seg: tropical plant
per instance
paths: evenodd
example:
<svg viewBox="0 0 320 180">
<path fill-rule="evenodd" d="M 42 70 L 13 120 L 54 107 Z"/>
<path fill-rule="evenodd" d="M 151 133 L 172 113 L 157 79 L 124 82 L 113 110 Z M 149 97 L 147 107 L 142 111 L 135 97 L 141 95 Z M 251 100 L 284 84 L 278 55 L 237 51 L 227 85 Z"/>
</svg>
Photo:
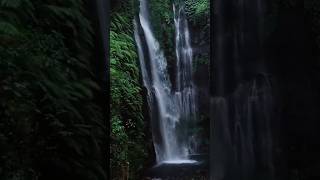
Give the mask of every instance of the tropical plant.
<svg viewBox="0 0 320 180">
<path fill-rule="evenodd" d="M 125 175 L 123 171 L 127 166 L 128 163 L 130 167 L 130 172 L 125 172 L 130 174 L 130 179 L 141 179 L 141 173 L 139 173 L 143 167 L 147 151 L 144 132 L 145 124 L 143 121 L 142 100 L 140 80 L 139 81 L 140 75 L 138 65 L 138 57 L 133 35 L 133 16 L 134 10 L 133 1 L 124 1 L 114 6 L 111 12 L 110 43 L 110 64 L 111 86 L 111 154 L 111 175 L 113 179 L 118 179 Z"/>
<path fill-rule="evenodd" d="M 47 179 L 69 178 L 74 179 L 106 179 L 104 148 L 106 142 L 104 120 L 102 116 L 102 110 L 95 102 L 94 92 L 101 90 L 95 81 L 90 66 L 92 55 L 92 28 L 86 14 L 84 1 L 78 0 L 52 1 L 8 0 L 0 0 L 0 107 L 0 179 Z"/>
<path fill-rule="evenodd" d="M 209 19 L 208 17 L 210 13 L 210 4 L 209 0 L 187 0 L 185 1 L 186 7 L 186 12 L 190 20 L 194 23 L 198 23 L 207 19 Z"/>
</svg>

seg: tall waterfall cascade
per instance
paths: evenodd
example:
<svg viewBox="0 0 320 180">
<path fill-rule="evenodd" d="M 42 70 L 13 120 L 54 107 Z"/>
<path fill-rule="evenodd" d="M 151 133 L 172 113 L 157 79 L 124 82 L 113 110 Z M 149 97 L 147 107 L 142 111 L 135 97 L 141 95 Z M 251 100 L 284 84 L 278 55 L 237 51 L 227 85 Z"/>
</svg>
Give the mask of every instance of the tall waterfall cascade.
<svg viewBox="0 0 320 180">
<path fill-rule="evenodd" d="M 158 41 L 153 33 L 148 8 L 147 0 L 140 0 L 140 10 L 138 18 L 135 21 L 135 36 L 139 57 L 141 71 L 144 85 L 147 90 L 147 98 L 150 111 L 154 146 L 156 155 L 157 164 L 166 163 L 172 163 L 176 164 L 185 163 L 195 163 L 196 161 L 189 159 L 189 154 L 195 151 L 189 144 L 193 140 L 192 135 L 188 130 L 188 122 L 196 120 L 196 110 L 197 106 L 195 96 L 195 87 L 193 81 L 193 69 L 192 64 L 193 58 L 187 19 L 185 14 L 183 2 L 175 3 L 173 5 L 175 32 L 175 39 L 176 45 L 175 49 L 176 55 L 175 85 L 170 80 L 167 68 L 167 61 Z"/>
</svg>

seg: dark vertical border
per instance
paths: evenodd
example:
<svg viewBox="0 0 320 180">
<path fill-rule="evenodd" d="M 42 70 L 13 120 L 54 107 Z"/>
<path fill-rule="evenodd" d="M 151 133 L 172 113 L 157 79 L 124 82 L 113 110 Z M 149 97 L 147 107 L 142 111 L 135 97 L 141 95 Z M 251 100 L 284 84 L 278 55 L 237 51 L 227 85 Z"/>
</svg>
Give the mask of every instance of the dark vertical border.
<svg viewBox="0 0 320 180">
<path fill-rule="evenodd" d="M 94 30 L 94 54 L 95 52 L 92 62 L 95 71 L 96 79 L 100 86 L 101 90 L 97 95 L 96 100 L 103 109 L 103 114 L 105 118 L 106 136 L 106 142 L 102 153 L 106 153 L 105 158 L 106 158 L 104 167 L 107 174 L 107 179 L 110 179 L 110 175 L 109 170 L 110 162 L 109 158 L 110 150 L 109 146 L 110 128 L 110 93 L 109 58 L 109 35 L 110 13 L 110 0 L 95 0 L 89 2 L 90 6 L 89 11 L 92 18 L 91 20 L 93 24 Z"/>
<path fill-rule="evenodd" d="M 210 121 L 209 132 L 210 137 L 209 138 L 209 159 L 208 163 L 209 165 L 209 169 L 208 174 L 209 180 L 212 180 L 213 178 L 212 174 L 213 172 L 213 164 L 212 166 L 213 157 L 212 153 L 213 149 L 213 129 L 212 129 L 214 122 L 212 114 L 212 100 L 214 96 L 214 86 L 213 88 L 214 80 L 213 70 L 214 68 L 214 56 L 213 52 L 214 48 L 214 23 L 215 22 L 214 15 L 214 5 L 216 0 L 210 0 L 210 39 L 209 66 L 209 89 L 210 99 L 209 103 L 210 108 L 209 109 L 210 113 L 209 117 Z"/>
<path fill-rule="evenodd" d="M 110 105 L 109 107 L 110 101 L 110 86 L 109 65 L 109 56 L 110 58 L 109 51 L 109 18 L 110 4 L 109 0 L 97 0 L 97 12 L 99 20 L 99 25 L 101 41 L 101 45 L 102 51 L 101 58 L 102 60 L 100 68 L 101 68 L 100 80 L 102 84 L 102 87 L 105 87 L 102 92 L 103 92 L 105 97 L 106 97 L 106 101 L 101 103 L 105 103 L 103 104 L 107 105 L 102 107 L 106 107 L 104 113 L 105 111 L 106 123 L 106 130 L 107 128 L 106 134 L 108 141 L 108 143 L 106 142 L 107 155 L 105 156 L 106 158 L 106 165 L 107 179 L 110 179 L 109 166 L 110 166 L 109 162 L 109 148 L 110 126 Z"/>
</svg>

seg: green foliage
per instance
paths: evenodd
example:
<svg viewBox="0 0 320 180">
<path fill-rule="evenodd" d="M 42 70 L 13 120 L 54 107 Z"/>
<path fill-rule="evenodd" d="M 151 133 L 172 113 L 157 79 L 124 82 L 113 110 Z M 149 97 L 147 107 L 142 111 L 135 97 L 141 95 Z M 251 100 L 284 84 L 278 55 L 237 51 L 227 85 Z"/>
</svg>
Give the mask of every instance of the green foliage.
<svg viewBox="0 0 320 180">
<path fill-rule="evenodd" d="M 186 7 L 186 12 L 190 20 L 194 23 L 198 23 L 202 21 L 205 21 L 206 23 L 206 19 L 209 19 L 210 9 L 210 4 L 209 0 L 187 0 L 185 1 Z"/>
<path fill-rule="evenodd" d="M 27 0 L 0 0 L 0 22 L 9 24 L 8 23 L 16 27 L 17 30 L 26 28 L 24 27 L 28 25 L 28 28 L 34 27 L 41 28 L 45 30 L 54 30 L 62 33 L 66 35 L 71 39 L 73 39 L 72 44 L 69 44 L 69 48 L 75 53 L 77 57 L 84 59 L 88 58 L 90 52 L 85 49 L 89 49 L 92 45 L 92 39 L 91 35 L 93 30 L 87 17 L 85 17 L 84 4 L 81 0 L 69 0 L 63 1 L 57 0 L 53 1 L 47 0 L 43 1 L 37 0 L 33 1 Z"/>
<path fill-rule="evenodd" d="M 158 41 L 159 41 L 161 48 L 163 51 L 168 63 L 168 67 L 169 71 L 172 71 L 175 66 L 175 56 L 176 58 L 175 49 L 175 33 L 174 26 L 173 5 L 173 1 L 171 0 L 150 0 L 149 5 L 150 19 L 152 19 L 153 32 Z"/>
<path fill-rule="evenodd" d="M 13 179 L 45 179 L 52 178 L 59 174 L 75 179 L 106 179 L 104 160 L 105 128 L 103 124 L 102 110 L 94 103 L 94 91 L 98 91 L 99 87 L 92 79 L 92 72 L 90 65 L 92 39 L 91 35 L 92 29 L 84 11 L 84 3 L 80 0 L 51 1 L 9 0 L 0 0 L 0 108 L 0 176 L 2 180 Z"/>
<path fill-rule="evenodd" d="M 121 172 L 123 168 L 126 164 L 130 164 L 130 179 L 141 179 L 140 170 L 144 168 L 144 164 L 146 160 L 148 150 L 145 136 L 143 132 L 145 131 L 145 122 L 143 122 L 142 109 L 142 103 L 141 88 L 139 80 L 138 56 L 133 37 L 133 17 L 139 6 L 138 1 L 128 0 L 124 1 L 112 1 L 110 41 L 111 67 L 110 71 L 111 75 L 111 124 L 112 128 L 111 137 L 111 168 L 112 178 L 116 179 L 120 179 L 123 172 Z M 153 31 L 160 44 L 168 61 L 168 69 L 175 67 L 175 39 L 173 11 L 173 0 L 148 0 L 150 16 L 152 21 Z M 201 6 L 195 12 L 201 14 Z"/>
<path fill-rule="evenodd" d="M 163 32 L 163 31 L 167 31 L 165 29 L 161 29 L 161 28 L 166 27 L 166 28 L 172 26 L 173 24 L 173 5 L 171 0 L 161 0 L 163 1 L 157 0 L 151 0 L 149 4 L 150 8 L 152 23 L 154 26 L 154 31 L 156 35 L 159 35 L 158 39 L 161 39 Z M 172 28 L 171 32 L 173 30 Z"/>
<path fill-rule="evenodd" d="M 200 65 L 209 65 L 209 59 L 204 57 L 198 57 L 198 58 L 194 60 L 194 66 L 196 67 Z"/>
<path fill-rule="evenodd" d="M 168 47 L 174 47 L 174 34 L 173 9 L 173 5 L 171 0 L 150 0 L 149 4 L 150 10 L 149 9 L 150 15 L 150 17 L 152 20 L 153 31 L 156 37 L 164 49 L 172 49 Z"/>
<path fill-rule="evenodd" d="M 142 105 L 143 104 L 139 79 L 138 57 L 135 44 L 133 37 L 133 5 L 132 1 L 128 1 L 119 4 L 112 10 L 110 34 L 110 55 L 111 94 L 111 159 L 111 176 L 115 179 L 120 179 L 122 175 L 121 169 L 128 164 L 130 164 L 130 179 L 139 179 L 139 172 L 143 167 L 146 156 L 146 146 L 144 134 L 144 127 Z"/>
</svg>

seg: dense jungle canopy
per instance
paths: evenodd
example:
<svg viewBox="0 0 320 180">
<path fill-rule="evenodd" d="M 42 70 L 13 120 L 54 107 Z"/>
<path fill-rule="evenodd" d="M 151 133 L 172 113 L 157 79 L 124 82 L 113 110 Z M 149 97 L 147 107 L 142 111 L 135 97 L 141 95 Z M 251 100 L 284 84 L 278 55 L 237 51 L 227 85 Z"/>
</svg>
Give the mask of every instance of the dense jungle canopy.
<svg viewBox="0 0 320 180">
<path fill-rule="evenodd" d="M 21 179 L 27 180 L 44 179 L 48 180 L 53 179 L 107 179 L 106 161 L 107 153 L 106 121 L 105 111 L 98 98 L 106 100 L 106 95 L 102 95 L 101 90 L 107 86 L 101 84 L 96 74 L 95 62 L 98 61 L 96 51 L 96 34 L 94 19 L 89 9 L 95 7 L 92 2 L 80 0 L 34 0 L 0 0 L 0 7 L 0 116 L 0 179 L 6 180 Z"/>
</svg>

